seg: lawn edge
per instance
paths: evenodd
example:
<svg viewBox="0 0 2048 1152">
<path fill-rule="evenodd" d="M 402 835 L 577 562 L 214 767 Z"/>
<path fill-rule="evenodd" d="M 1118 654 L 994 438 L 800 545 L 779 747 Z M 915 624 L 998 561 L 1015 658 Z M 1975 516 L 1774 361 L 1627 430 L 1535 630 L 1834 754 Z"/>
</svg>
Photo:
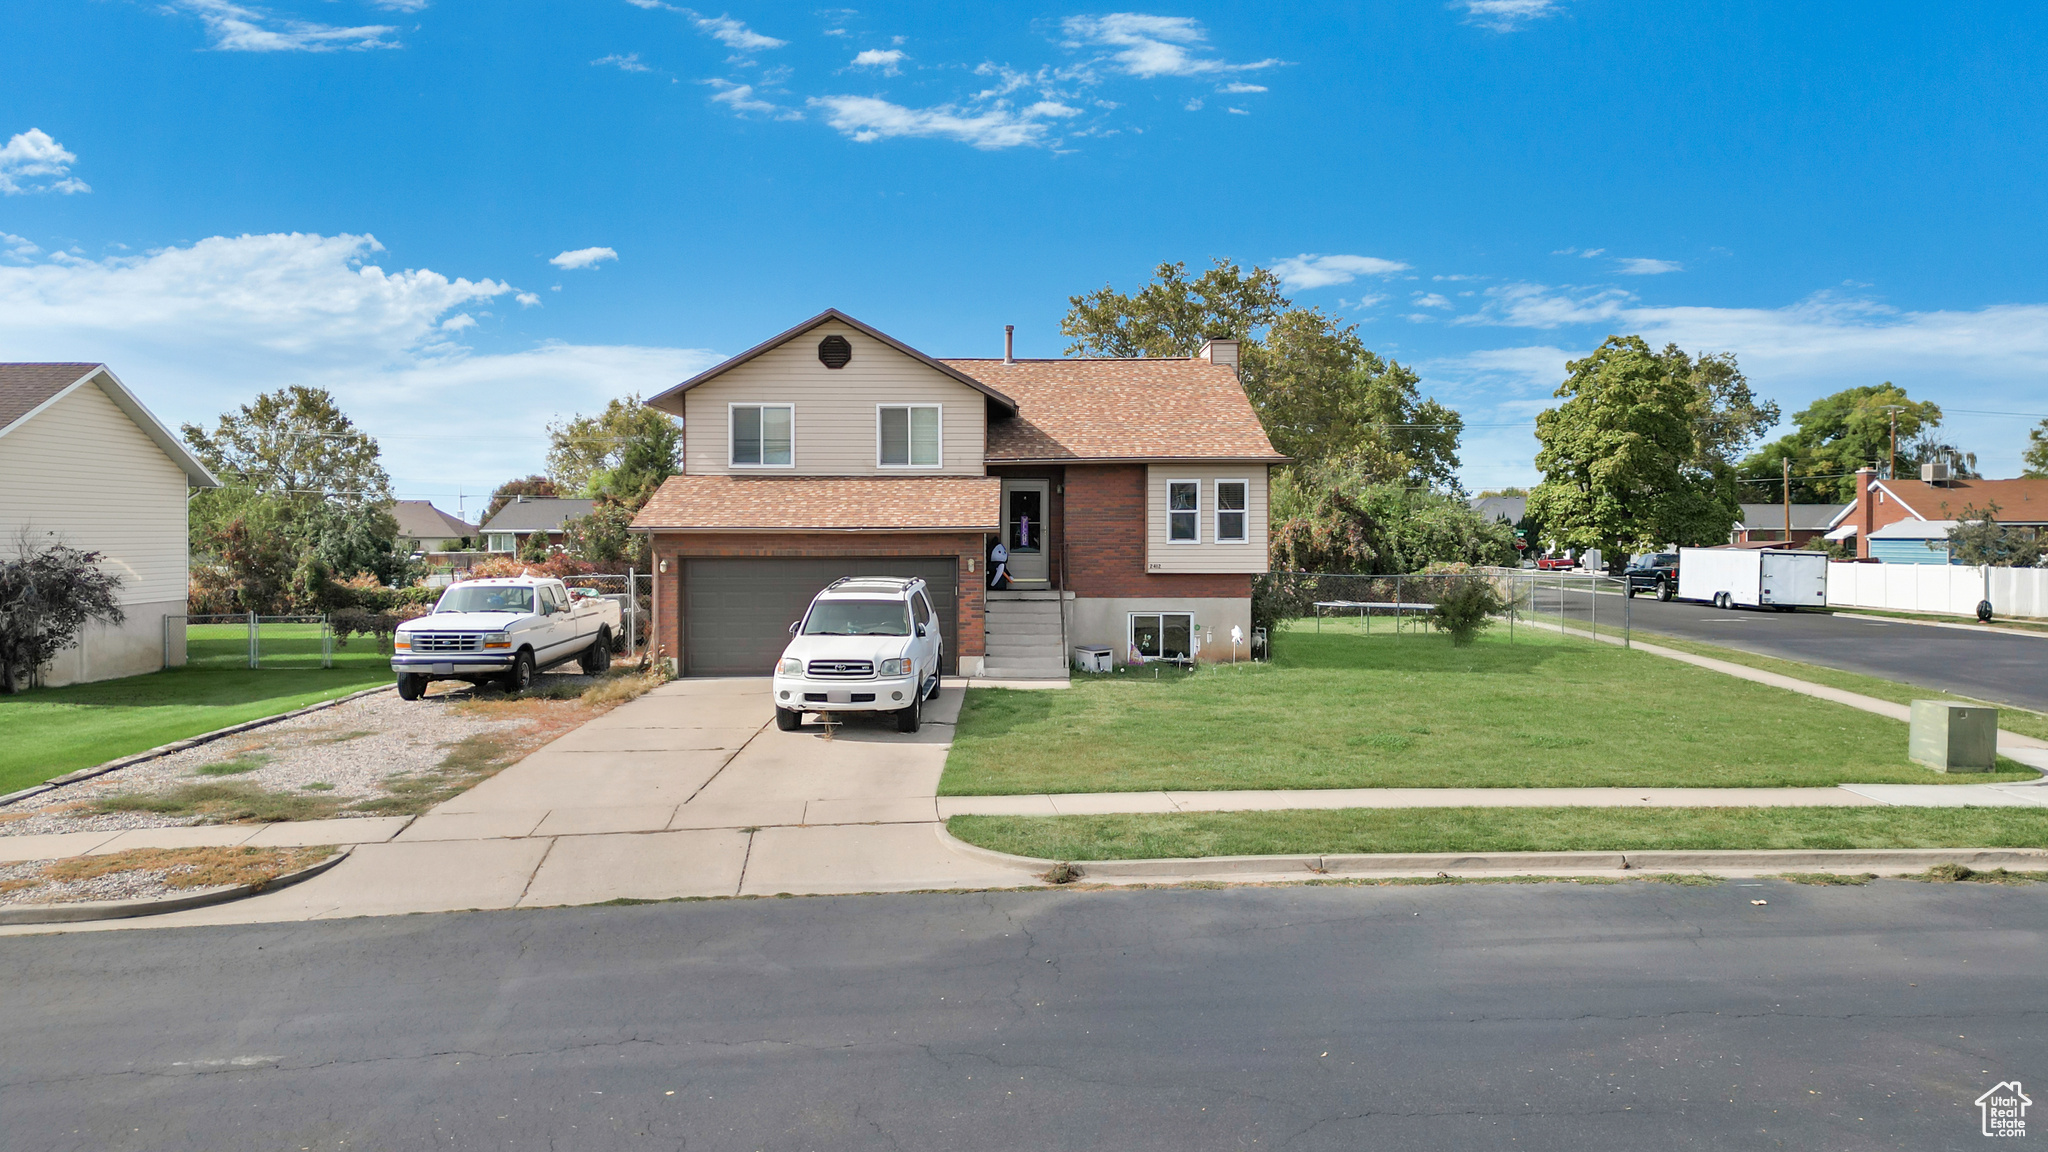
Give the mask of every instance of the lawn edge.
<svg viewBox="0 0 2048 1152">
<path fill-rule="evenodd" d="M 261 882 L 227 887 L 193 895 L 142 900 L 85 902 L 0 908 L 0 926 L 77 923 L 148 916 L 213 906 L 292 886 L 334 867 L 353 853 L 355 845 L 339 846 L 335 853 L 302 869 Z"/>
<path fill-rule="evenodd" d="M 172 754 L 246 731 L 278 723 L 337 706 L 378 692 L 393 691 L 393 686 L 387 684 L 364 689 L 281 713 L 231 725 L 63 775 L 33 786 L 0 796 L 0 808 L 69 785 Z"/>
<path fill-rule="evenodd" d="M 1302 879 L 1333 876 L 1422 876 L 1563 870 L 1562 874 L 1686 870 L 1710 873 L 1726 871 L 1748 875 L 1762 870 L 1899 868 L 1920 871 L 1946 862 L 1972 866 L 2048 865 L 2048 849 L 2002 848 L 1929 848 L 1925 849 L 1755 850 L 1692 851 L 1315 854 L 1065 861 L 1082 867 L 1082 879 L 1098 881 L 1297 875 Z M 983 847 L 954 836 L 945 822 L 939 824 L 940 839 L 951 850 L 982 862 L 1041 872 L 1062 861 L 1021 856 Z"/>
</svg>

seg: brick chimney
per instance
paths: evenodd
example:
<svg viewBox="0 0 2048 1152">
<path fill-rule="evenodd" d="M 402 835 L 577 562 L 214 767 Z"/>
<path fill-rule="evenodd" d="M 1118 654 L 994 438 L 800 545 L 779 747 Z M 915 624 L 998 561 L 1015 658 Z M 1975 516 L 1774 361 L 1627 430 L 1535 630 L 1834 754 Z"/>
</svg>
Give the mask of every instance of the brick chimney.
<svg viewBox="0 0 2048 1152">
<path fill-rule="evenodd" d="M 1230 367 L 1235 371 L 1239 366 L 1240 343 L 1237 339 L 1213 338 L 1205 341 L 1196 355 L 1198 359 L 1212 363 Z"/>
</svg>

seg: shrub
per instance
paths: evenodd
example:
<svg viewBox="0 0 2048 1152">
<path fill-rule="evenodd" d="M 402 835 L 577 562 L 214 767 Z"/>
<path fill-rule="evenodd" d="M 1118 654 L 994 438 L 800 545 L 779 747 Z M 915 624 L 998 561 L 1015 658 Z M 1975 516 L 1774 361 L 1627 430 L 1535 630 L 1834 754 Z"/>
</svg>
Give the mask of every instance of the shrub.
<svg viewBox="0 0 2048 1152">
<path fill-rule="evenodd" d="M 125 618 L 119 599 L 121 578 L 100 568 L 101 553 L 75 549 L 56 541 L 39 542 L 25 528 L 17 537 L 15 558 L 0 563 L 0 690 L 13 694 L 45 664 L 77 639 L 89 621 L 121 624 Z"/>
<path fill-rule="evenodd" d="M 1492 617 L 1507 608 L 1507 602 L 1493 582 L 1482 577 L 1466 577 L 1446 582 L 1449 586 L 1443 589 L 1431 614 L 1431 623 L 1436 629 L 1450 633 L 1454 646 L 1468 646 L 1480 631 L 1492 624 Z"/>
</svg>

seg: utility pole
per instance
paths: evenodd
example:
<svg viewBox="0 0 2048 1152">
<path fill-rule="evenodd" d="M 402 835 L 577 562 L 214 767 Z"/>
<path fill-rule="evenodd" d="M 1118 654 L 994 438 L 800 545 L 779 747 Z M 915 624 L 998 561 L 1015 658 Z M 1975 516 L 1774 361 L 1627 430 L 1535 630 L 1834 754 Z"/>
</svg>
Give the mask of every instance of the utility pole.
<svg viewBox="0 0 2048 1152">
<path fill-rule="evenodd" d="M 1781 490 L 1784 520 L 1783 519 L 1784 534 L 1783 538 L 1789 545 L 1791 538 L 1791 523 L 1789 491 L 1789 456 L 1781 458 L 1783 474 Z"/>
<path fill-rule="evenodd" d="M 1897 412 L 1904 410 L 1904 405 L 1884 405 L 1884 409 L 1888 414 L 1890 422 L 1890 442 L 1886 474 L 1886 479 L 1896 479 L 1895 471 L 1896 457 L 1896 443 L 1897 435 L 1896 422 Z"/>
</svg>

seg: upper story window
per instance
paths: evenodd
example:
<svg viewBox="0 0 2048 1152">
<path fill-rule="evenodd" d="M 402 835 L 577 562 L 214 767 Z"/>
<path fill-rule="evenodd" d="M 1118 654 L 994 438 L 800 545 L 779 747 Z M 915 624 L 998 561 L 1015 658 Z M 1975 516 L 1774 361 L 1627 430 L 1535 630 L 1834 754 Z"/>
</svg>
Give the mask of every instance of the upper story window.
<svg viewBox="0 0 2048 1152">
<path fill-rule="evenodd" d="M 1248 480 L 1217 480 L 1216 485 L 1215 505 L 1216 526 L 1215 539 L 1218 544 L 1248 542 Z"/>
<path fill-rule="evenodd" d="M 729 406 L 731 434 L 730 463 L 732 467 L 793 467 L 793 406 L 786 404 L 733 404 Z"/>
<path fill-rule="evenodd" d="M 1168 543 L 1199 543 L 1201 481 L 1197 480 L 1168 480 L 1167 486 Z"/>
<path fill-rule="evenodd" d="M 941 408 L 937 405 L 880 405 L 878 409 L 878 464 L 884 467 L 939 467 L 941 462 Z"/>
</svg>

